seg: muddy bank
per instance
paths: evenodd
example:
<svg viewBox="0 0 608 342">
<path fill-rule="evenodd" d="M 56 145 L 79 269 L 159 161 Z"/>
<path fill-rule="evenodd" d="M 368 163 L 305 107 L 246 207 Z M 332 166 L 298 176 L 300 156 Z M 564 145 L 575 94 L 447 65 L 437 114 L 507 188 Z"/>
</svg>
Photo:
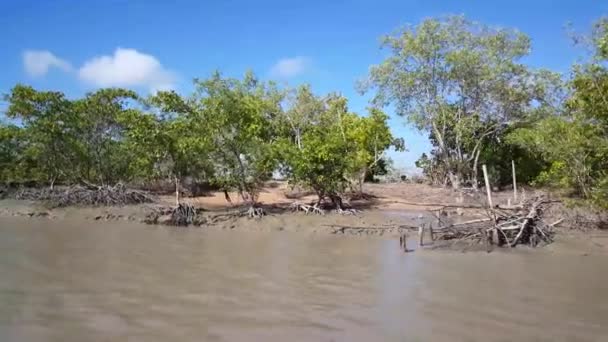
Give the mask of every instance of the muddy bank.
<svg viewBox="0 0 608 342">
<path fill-rule="evenodd" d="M 405 231 L 409 238 L 416 238 L 418 225 L 433 223 L 437 228 L 439 211 L 442 226 L 487 218 L 487 213 L 479 193 L 470 194 L 419 184 L 366 184 L 364 198 L 348 199 L 348 204 L 360 210 L 356 215 L 340 215 L 329 211 L 323 216 L 294 212 L 288 208 L 293 202 L 309 203 L 315 199 L 314 195 L 292 189 L 284 183 L 272 183 L 261 192 L 260 201 L 268 214 L 260 219 L 250 219 L 242 215 L 244 208 L 235 193 L 230 195 L 234 200 L 231 206 L 227 204 L 223 193 L 210 193 L 203 197 L 183 198 L 183 202 L 196 208 L 196 219 L 190 229 L 266 232 L 295 232 L 309 234 L 372 236 L 398 239 Z M 8 199 L 0 200 L 0 217 L 14 217 L 41 218 L 47 220 L 68 220 L 110 222 L 131 222 L 164 225 L 171 224 L 170 212 L 173 207 L 174 196 L 156 196 L 153 203 L 119 206 L 77 207 L 48 208 L 42 202 Z M 584 238 L 585 234 L 575 231 L 581 227 L 566 220 L 560 225 L 558 235 L 567 237 L 571 233 Z M 510 203 L 511 192 L 493 193 L 496 203 L 503 205 Z M 484 250 L 464 241 L 453 246 L 453 250 Z M 564 216 L 562 208 L 552 208 L 550 223 Z M 430 243 L 427 235 L 425 245 L 432 248 L 446 246 L 443 242 Z M 599 241 L 600 248 L 608 244 L 603 241 Z M 586 235 L 593 236 L 594 230 Z"/>
<path fill-rule="evenodd" d="M 193 225 L 187 228 L 171 227 L 160 224 L 151 227 L 185 230 L 251 232 L 290 232 L 308 235 L 327 235 L 372 237 L 397 240 L 406 231 L 408 235 L 408 246 L 412 251 L 418 248 L 417 236 L 413 228 L 423 222 L 429 222 L 435 219 L 429 211 L 405 209 L 396 210 L 392 208 L 381 209 L 373 208 L 361 212 L 356 215 L 341 215 L 330 213 L 323 216 L 284 211 L 280 213 L 270 213 L 260 219 L 251 219 L 237 215 L 239 210 L 211 210 L 199 212 L 200 220 L 206 222 L 201 225 Z M 37 202 L 12 200 L 0 200 L 0 218 L 21 218 L 39 221 L 76 222 L 94 222 L 117 225 L 128 223 L 144 223 L 166 207 L 161 204 L 147 204 L 117 207 L 73 207 L 49 209 Z M 543 248 L 543 253 L 563 252 L 578 255 L 608 254 L 608 231 L 582 231 L 562 226 L 553 243 Z M 424 248 L 436 251 L 485 251 L 484 246 L 472 246 L 466 243 L 456 244 L 447 249 L 441 241 L 430 242 L 426 239 Z M 445 219 L 455 222 L 467 220 L 481 214 L 469 213 L 470 215 L 453 215 Z M 519 246 L 517 250 L 524 251 L 533 249 Z"/>
<path fill-rule="evenodd" d="M 423 211 L 404 210 L 400 211 L 393 210 L 371 209 L 359 212 L 355 215 L 341 215 L 330 213 L 323 215 L 308 215 L 287 210 L 277 213 L 270 212 L 261 219 L 250 219 L 241 215 L 242 209 L 216 210 L 198 210 L 196 223 L 188 227 L 192 229 L 202 229 L 269 232 L 276 231 L 334 234 L 368 235 L 394 237 L 403 231 L 417 225 L 422 221 L 430 219 L 430 214 Z M 112 222 L 123 222 L 127 221 L 150 224 L 169 225 L 167 215 L 161 215 L 170 208 L 160 204 L 146 204 L 117 207 L 88 207 L 46 208 L 43 204 L 31 201 L 9 200 L 0 200 L 0 217 L 12 217 L 41 218 L 53 220 L 66 220 Z"/>
</svg>

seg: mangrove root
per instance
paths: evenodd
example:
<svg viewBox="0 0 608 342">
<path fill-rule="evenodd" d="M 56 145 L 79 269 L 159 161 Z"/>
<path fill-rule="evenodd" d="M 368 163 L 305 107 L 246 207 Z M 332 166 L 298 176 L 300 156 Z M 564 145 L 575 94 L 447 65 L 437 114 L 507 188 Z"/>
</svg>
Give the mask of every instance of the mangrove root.
<svg viewBox="0 0 608 342">
<path fill-rule="evenodd" d="M 266 215 L 266 214 L 263 208 L 261 208 L 252 206 L 247 210 L 246 215 L 250 218 L 260 218 Z"/>
<path fill-rule="evenodd" d="M 295 202 L 290 205 L 290 209 L 294 211 L 302 211 L 306 214 L 312 213 L 313 214 L 324 215 L 325 211 L 318 206 L 318 204 L 310 205 L 297 202 Z"/>
<path fill-rule="evenodd" d="M 77 186 L 49 188 L 29 188 L 20 190 L 16 194 L 16 199 L 33 200 L 46 202 L 55 207 L 78 206 L 119 206 L 144 203 L 150 203 L 154 200 L 145 192 L 128 188 L 123 184 L 119 183 L 113 186 L 104 185 L 100 186 Z"/>
<path fill-rule="evenodd" d="M 193 223 L 195 219 L 196 215 L 196 211 L 192 205 L 188 204 L 181 203 L 172 211 L 171 216 L 171 220 L 174 226 L 187 226 Z"/>
<path fill-rule="evenodd" d="M 360 211 L 356 209 L 350 208 L 345 209 L 339 208 L 338 207 L 335 211 L 335 213 L 342 215 L 355 215 L 359 213 Z"/>
</svg>

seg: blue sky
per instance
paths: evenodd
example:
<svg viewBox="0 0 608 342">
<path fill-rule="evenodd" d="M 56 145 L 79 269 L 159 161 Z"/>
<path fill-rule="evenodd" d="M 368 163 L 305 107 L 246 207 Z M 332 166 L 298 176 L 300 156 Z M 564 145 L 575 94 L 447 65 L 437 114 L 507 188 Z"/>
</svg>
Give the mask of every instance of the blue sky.
<svg viewBox="0 0 608 342">
<path fill-rule="evenodd" d="M 354 83 L 366 75 L 370 65 L 379 63 L 385 54 L 379 47 L 379 37 L 407 23 L 417 23 L 427 17 L 449 14 L 464 14 L 470 19 L 491 25 L 516 28 L 531 36 L 533 49 L 532 54 L 524 60 L 530 65 L 566 72 L 581 52 L 572 47 L 563 28 L 570 21 L 578 31 L 587 31 L 592 21 L 608 13 L 608 1 L 594 0 L 544 0 L 476 1 L 472 0 L 330 1 L 257 1 L 237 0 L 213 1 L 107 0 L 103 1 L 69 0 L 42 1 L 24 0 L 0 0 L 0 25 L 2 33 L 0 92 L 5 93 L 18 81 L 42 89 L 56 89 L 74 97 L 103 86 L 125 86 L 145 93 L 153 89 L 173 88 L 188 94 L 192 77 L 207 77 L 212 71 L 218 69 L 230 76 L 238 76 L 250 68 L 262 78 L 275 79 L 292 86 L 308 82 L 319 95 L 336 90 L 348 97 L 352 111 L 364 112 L 369 96 L 361 96 L 355 91 Z M 426 136 L 406 127 L 400 118 L 391 119 L 392 132 L 406 140 L 409 152 L 390 155 L 398 166 L 411 167 L 420 154 L 430 148 Z"/>
</svg>

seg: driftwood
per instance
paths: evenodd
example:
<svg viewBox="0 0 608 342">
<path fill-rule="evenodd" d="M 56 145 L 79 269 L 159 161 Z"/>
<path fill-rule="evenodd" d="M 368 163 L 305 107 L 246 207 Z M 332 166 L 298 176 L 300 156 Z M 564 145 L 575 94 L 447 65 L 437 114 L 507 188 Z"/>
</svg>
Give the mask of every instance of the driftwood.
<svg viewBox="0 0 608 342">
<path fill-rule="evenodd" d="M 560 221 L 550 224 L 546 224 L 542 217 L 543 209 L 552 202 L 541 196 L 527 200 L 519 205 L 521 209 L 513 212 L 506 212 L 492 209 L 488 209 L 488 218 L 473 220 L 465 222 L 441 226 L 433 231 L 438 240 L 450 240 L 455 242 L 472 239 L 480 243 L 489 244 L 489 249 L 492 246 L 503 246 L 512 247 L 522 243 L 536 247 L 541 242 L 552 243 L 554 233 L 553 229 Z"/>
</svg>

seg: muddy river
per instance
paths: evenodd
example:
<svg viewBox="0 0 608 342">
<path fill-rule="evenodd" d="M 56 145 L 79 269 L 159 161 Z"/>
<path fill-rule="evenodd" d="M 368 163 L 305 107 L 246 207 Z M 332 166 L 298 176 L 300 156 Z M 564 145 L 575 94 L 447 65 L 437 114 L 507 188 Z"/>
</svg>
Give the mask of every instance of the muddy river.
<svg viewBox="0 0 608 342">
<path fill-rule="evenodd" d="M 405 254 L 399 251 L 397 240 L 288 233 L 206 232 L 202 229 L 172 229 L 111 223 L 85 223 L 24 219 L 0 219 L 0 341 L 368 341 L 608 341 L 608 256 L 550 251 L 474 252 L 470 253 L 421 251 Z"/>
</svg>

